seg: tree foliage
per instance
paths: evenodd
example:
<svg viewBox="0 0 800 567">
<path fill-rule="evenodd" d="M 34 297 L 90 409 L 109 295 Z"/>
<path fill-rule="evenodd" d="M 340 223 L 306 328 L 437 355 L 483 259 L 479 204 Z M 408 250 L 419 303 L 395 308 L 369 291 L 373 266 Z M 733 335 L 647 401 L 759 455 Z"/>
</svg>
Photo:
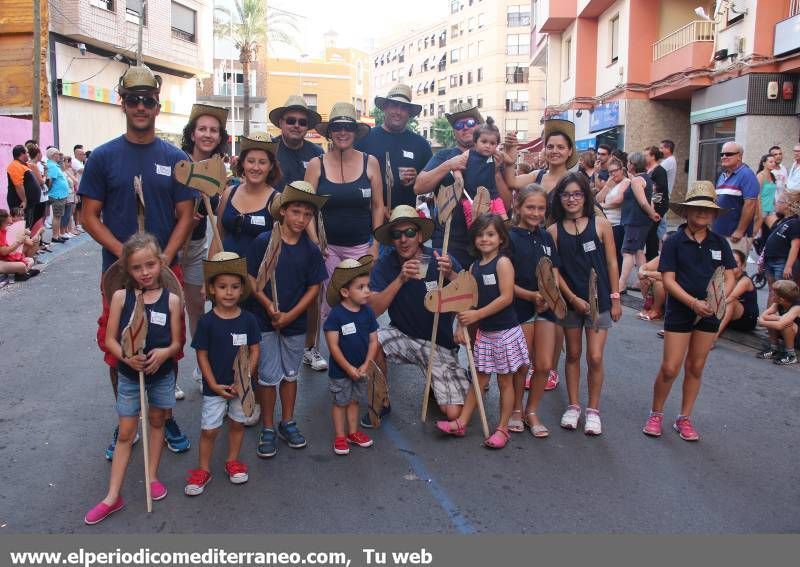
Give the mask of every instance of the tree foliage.
<svg viewBox="0 0 800 567">
<path fill-rule="evenodd" d="M 433 137 L 442 147 L 451 147 L 455 145 L 455 137 L 451 126 L 446 118 L 440 116 L 435 119 L 432 125 Z"/>
<path fill-rule="evenodd" d="M 371 111 L 371 115 L 375 120 L 375 127 L 379 127 L 383 124 L 384 118 L 384 113 L 381 109 L 376 106 L 374 106 Z M 410 118 L 407 124 L 408 129 L 415 133 L 419 133 L 419 125 L 418 118 L 419 117 L 415 116 Z"/>
</svg>

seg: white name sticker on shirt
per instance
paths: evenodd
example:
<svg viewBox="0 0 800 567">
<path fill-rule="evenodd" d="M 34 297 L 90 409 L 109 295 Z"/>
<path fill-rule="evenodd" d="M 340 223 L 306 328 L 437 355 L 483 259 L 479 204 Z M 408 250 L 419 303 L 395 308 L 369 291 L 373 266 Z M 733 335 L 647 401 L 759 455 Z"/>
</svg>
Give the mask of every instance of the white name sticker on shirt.
<svg viewBox="0 0 800 567">
<path fill-rule="evenodd" d="M 493 274 L 484 274 L 483 277 L 483 281 L 484 285 L 496 285 L 496 279 L 495 274 L 491 273 Z"/>
<path fill-rule="evenodd" d="M 493 163 L 493 158 L 494 157 L 490 156 L 486 159 L 486 163 Z"/>
<path fill-rule="evenodd" d="M 721 260 L 721 251 L 719 250 L 711 250 L 711 255 L 713 260 Z"/>
<path fill-rule="evenodd" d="M 351 322 L 346 324 L 341 327 L 341 331 L 343 335 L 348 335 L 355 334 L 356 332 L 356 328 L 355 324 Z"/>
<path fill-rule="evenodd" d="M 308 163 L 310 162 L 306 161 L 302 161 L 302 166 L 303 164 L 304 169 L 307 169 Z"/>
<path fill-rule="evenodd" d="M 361 189 L 362 197 L 365 198 L 371 198 L 371 188 L 363 188 Z"/>
<path fill-rule="evenodd" d="M 152 310 L 150 318 L 150 323 L 161 326 L 166 325 L 167 317 L 166 313 L 157 312 Z"/>
<path fill-rule="evenodd" d="M 156 173 L 159 175 L 170 176 L 172 175 L 171 168 L 170 166 L 166 165 L 164 165 L 156 164 Z"/>
<path fill-rule="evenodd" d="M 542 247 L 544 251 L 546 256 L 550 256 L 552 255 L 550 246 L 542 245 Z"/>
<path fill-rule="evenodd" d="M 261 215 L 257 215 L 259 216 L 252 216 L 250 217 L 250 221 L 252 225 L 265 226 L 266 224 L 265 217 Z"/>
<path fill-rule="evenodd" d="M 438 289 L 438 282 L 436 281 L 426 281 L 425 284 L 426 290 L 429 292 Z"/>
<path fill-rule="evenodd" d="M 414 159 L 414 153 L 410 151 L 403 150 L 403 157 L 406 158 L 410 159 Z"/>
<path fill-rule="evenodd" d="M 247 335 L 243 334 L 231 333 L 233 346 L 242 346 L 247 344 Z"/>
<path fill-rule="evenodd" d="M 585 253 L 591 252 L 596 250 L 596 245 L 594 241 L 592 240 L 593 241 L 584 242 L 583 245 L 583 249 Z"/>
</svg>

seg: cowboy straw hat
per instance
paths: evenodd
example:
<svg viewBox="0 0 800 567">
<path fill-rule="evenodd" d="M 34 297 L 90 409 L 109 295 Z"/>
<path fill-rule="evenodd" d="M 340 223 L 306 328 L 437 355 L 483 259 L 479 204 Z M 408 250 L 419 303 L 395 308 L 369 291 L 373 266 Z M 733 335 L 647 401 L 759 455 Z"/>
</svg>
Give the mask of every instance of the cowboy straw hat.
<svg viewBox="0 0 800 567">
<path fill-rule="evenodd" d="M 248 297 L 251 292 L 250 282 L 248 277 L 247 260 L 233 252 L 223 251 L 217 253 L 209 260 L 203 259 L 203 265 L 204 283 L 206 287 L 206 292 L 207 296 L 211 297 L 209 282 L 212 278 L 223 274 L 239 276 L 242 280 L 243 284 L 243 289 L 240 301 Z"/>
<path fill-rule="evenodd" d="M 112 296 L 117 290 L 124 289 L 129 277 L 121 261 L 117 260 L 103 273 L 101 281 L 101 290 L 106 301 L 110 303 Z M 162 266 L 160 277 L 162 286 L 172 293 L 178 296 L 183 303 L 183 288 L 177 277 L 168 266 Z"/>
<path fill-rule="evenodd" d="M 428 241 L 434 232 L 434 222 L 430 219 L 420 216 L 415 208 L 407 205 L 399 205 L 393 209 L 389 221 L 380 226 L 373 231 L 374 237 L 379 242 L 386 245 L 393 245 L 394 243 L 389 234 L 393 227 L 398 224 L 407 222 L 416 225 L 422 234 L 422 242 Z"/>
<path fill-rule="evenodd" d="M 299 95 L 290 95 L 282 107 L 274 108 L 268 115 L 270 122 L 277 127 L 279 127 L 279 122 L 285 113 L 291 110 L 299 110 L 307 113 L 308 119 L 308 128 L 312 128 L 318 124 L 321 120 L 321 115 L 308 107 L 303 97 Z"/>
<path fill-rule="evenodd" d="M 118 93 L 121 95 L 131 92 L 152 92 L 159 93 L 162 83 L 162 78 L 158 75 L 154 75 L 147 65 L 131 66 L 119 79 L 118 86 Z"/>
<path fill-rule="evenodd" d="M 192 105 L 189 117 L 189 123 L 191 123 L 201 116 L 208 115 L 216 118 L 219 120 L 221 129 L 224 129 L 226 125 L 228 117 L 228 110 L 225 108 L 204 104 L 196 103 Z"/>
<path fill-rule="evenodd" d="M 316 131 L 324 137 L 328 138 L 328 127 L 330 123 L 337 122 L 349 122 L 356 123 L 358 127 L 355 135 L 356 139 L 366 136 L 370 129 L 368 125 L 357 121 L 357 114 L 355 108 L 351 103 L 343 102 L 336 102 L 329 114 L 329 120 L 319 122 L 315 127 Z"/>
<path fill-rule="evenodd" d="M 546 141 L 547 137 L 552 133 L 560 133 L 564 135 L 569 139 L 571 144 L 572 154 L 566 162 L 566 168 L 571 170 L 577 163 L 579 158 L 577 150 L 575 146 L 575 124 L 571 121 L 560 119 L 549 119 L 544 122 L 544 128 L 541 140 Z"/>
<path fill-rule="evenodd" d="M 686 207 L 697 207 L 715 209 L 720 213 L 728 210 L 717 206 L 716 200 L 717 196 L 714 184 L 709 181 L 702 180 L 693 182 L 686 195 L 685 200 L 681 203 L 670 203 L 669 208 L 678 216 L 685 218 Z"/>
<path fill-rule="evenodd" d="M 328 195 L 317 195 L 315 189 L 310 183 L 301 180 L 297 180 L 285 186 L 282 193 L 278 193 L 274 198 L 270 208 L 270 213 L 274 219 L 281 219 L 280 210 L 284 207 L 295 202 L 301 202 L 309 204 L 318 211 L 320 211 L 329 197 Z"/>
<path fill-rule="evenodd" d="M 336 267 L 331 277 L 327 292 L 327 302 L 332 307 L 340 303 L 341 299 L 340 293 L 340 289 L 348 284 L 357 277 L 365 275 L 369 275 L 373 260 L 372 255 L 364 255 L 357 260 L 351 259 L 345 259 Z"/>
<path fill-rule="evenodd" d="M 249 136 L 241 136 L 240 141 L 240 157 L 247 151 L 253 149 L 258 149 L 266 151 L 275 157 L 277 150 L 277 143 L 272 141 L 271 136 L 265 132 L 251 132 Z"/>
<path fill-rule="evenodd" d="M 386 97 L 376 96 L 374 100 L 375 106 L 383 110 L 387 102 L 394 102 L 399 103 L 407 107 L 410 111 L 410 116 L 414 117 L 420 114 L 422 110 L 421 105 L 411 103 L 412 97 L 412 92 L 410 86 L 402 83 L 398 83 L 389 90 Z"/>
<path fill-rule="evenodd" d="M 444 115 L 452 127 L 459 119 L 473 117 L 479 125 L 485 122 L 480 112 L 477 107 L 464 103 L 459 103 L 455 108 L 454 113 Z"/>
</svg>

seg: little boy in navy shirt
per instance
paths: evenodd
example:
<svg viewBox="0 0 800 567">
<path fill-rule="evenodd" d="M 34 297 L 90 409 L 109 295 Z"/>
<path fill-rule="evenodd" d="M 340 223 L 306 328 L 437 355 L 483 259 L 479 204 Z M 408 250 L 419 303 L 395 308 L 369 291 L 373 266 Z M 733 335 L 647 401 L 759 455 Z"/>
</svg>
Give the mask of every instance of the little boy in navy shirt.
<svg viewBox="0 0 800 567">
<path fill-rule="evenodd" d="M 255 316 L 251 313 L 241 309 L 238 304 L 250 294 L 246 260 L 231 252 L 221 252 L 214 255 L 210 261 L 203 260 L 206 293 L 213 303 L 213 308 L 199 320 L 192 343 L 203 378 L 203 399 L 199 456 L 199 468 L 189 472 L 184 492 L 189 496 L 201 495 L 212 477 L 210 470 L 210 461 L 215 441 L 227 413 L 229 420 L 229 445 L 225 468 L 231 482 L 240 485 L 248 480 L 247 466 L 238 460 L 244 434 L 244 423 L 246 419 L 241 402 L 233 388 L 233 365 L 241 346 L 247 345 L 251 376 L 255 371 L 259 356 L 260 331 Z"/>
<path fill-rule="evenodd" d="M 252 243 L 247 256 L 248 271 L 256 300 L 249 305 L 258 320 L 261 332 L 261 347 L 259 367 L 259 376 L 262 428 L 258 439 L 257 456 L 268 459 L 277 453 L 276 437 L 280 437 L 292 448 L 299 449 L 306 446 L 306 440 L 299 430 L 293 415 L 297 391 L 297 380 L 305 348 L 308 308 L 316 298 L 327 273 L 321 251 L 308 236 L 306 229 L 327 200 L 327 196 L 316 195 L 314 187 L 304 181 L 294 181 L 285 187 L 283 192 L 274 199 L 271 208 L 272 217 L 281 221 L 281 248 L 274 275 L 277 292 L 277 305 L 273 298 L 271 281 L 259 290 L 256 279 L 273 231 L 260 234 Z M 278 393 L 281 399 L 281 419 L 276 430 L 274 423 L 274 411 Z"/>
<path fill-rule="evenodd" d="M 335 434 L 333 449 L 337 455 L 349 454 L 349 443 L 363 447 L 373 446 L 373 440 L 358 429 L 359 403 L 366 399 L 367 373 L 370 362 L 374 362 L 379 348 L 377 333 L 378 325 L 374 312 L 367 305 L 370 296 L 369 273 L 372 263 L 372 256 L 364 256 L 358 260 L 348 259 L 342 261 L 333 272 L 327 293 L 327 300 L 332 309 L 323 327 L 330 354 L 329 387 L 333 400 L 333 419 Z M 345 420 L 349 434 L 345 437 Z"/>
</svg>

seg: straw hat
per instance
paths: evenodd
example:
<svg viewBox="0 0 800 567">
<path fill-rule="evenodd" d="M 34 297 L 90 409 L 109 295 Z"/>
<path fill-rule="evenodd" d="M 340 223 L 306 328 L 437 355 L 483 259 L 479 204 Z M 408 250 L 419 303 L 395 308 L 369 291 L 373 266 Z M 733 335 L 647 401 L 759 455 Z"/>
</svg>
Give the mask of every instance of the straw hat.
<svg viewBox="0 0 800 567">
<path fill-rule="evenodd" d="M 363 137 L 369 132 L 370 128 L 367 124 L 359 123 L 357 119 L 357 114 L 355 108 L 351 103 L 341 102 L 336 102 L 329 114 L 329 120 L 320 122 L 315 127 L 316 131 L 324 137 L 328 138 L 328 127 L 330 123 L 337 122 L 349 122 L 356 123 L 358 127 L 356 133 L 356 139 Z"/>
<path fill-rule="evenodd" d="M 685 218 L 685 207 L 697 207 L 715 209 L 719 212 L 725 212 L 727 209 L 722 208 L 717 205 L 716 200 L 717 196 L 714 184 L 709 181 L 694 181 L 685 196 L 685 200 L 681 203 L 670 203 L 669 208 L 677 215 Z"/>
<path fill-rule="evenodd" d="M 331 277 L 327 292 L 327 302 L 332 307 L 338 304 L 341 300 L 340 289 L 348 284 L 358 276 L 369 275 L 373 260 L 372 255 L 364 255 L 357 260 L 351 259 L 345 259 L 336 267 Z"/>
<path fill-rule="evenodd" d="M 104 273 L 101 280 L 101 287 L 104 298 L 110 303 L 112 296 L 116 291 L 124 288 L 128 279 L 128 275 L 121 261 L 117 259 Z M 163 266 L 161 270 L 160 277 L 162 286 L 179 297 L 183 303 L 183 289 L 178 279 L 169 267 Z"/>
<path fill-rule="evenodd" d="M 131 92 L 152 92 L 159 93 L 162 83 L 162 78 L 158 75 L 154 75 L 147 65 L 144 65 L 130 67 L 120 78 L 118 84 L 118 92 L 121 95 Z"/>
<path fill-rule="evenodd" d="M 259 149 L 269 152 L 272 156 L 276 156 L 277 147 L 277 143 L 272 141 L 271 136 L 265 132 L 259 132 L 251 132 L 249 136 L 242 136 L 240 139 L 240 155 L 242 155 L 245 151 L 253 149 Z"/>
<path fill-rule="evenodd" d="M 291 110 L 297 110 L 305 112 L 308 117 L 308 128 L 314 128 L 321 120 L 321 116 L 316 112 L 308 107 L 303 97 L 299 95 L 291 95 L 282 107 L 278 107 L 272 110 L 268 115 L 271 123 L 277 127 L 281 119 L 285 113 Z"/>
<path fill-rule="evenodd" d="M 393 209 L 389 221 L 375 229 L 373 233 L 376 240 L 381 243 L 387 245 L 393 245 L 394 243 L 389 234 L 393 227 L 398 224 L 407 222 L 415 224 L 421 232 L 422 236 L 422 242 L 428 241 L 434 232 L 434 223 L 431 219 L 420 217 L 416 209 L 407 205 L 399 205 Z"/>
<path fill-rule="evenodd" d="M 577 150 L 575 146 L 575 124 L 571 121 L 560 119 L 552 119 L 544 121 L 544 129 L 541 140 L 545 141 L 550 134 L 556 132 L 565 135 L 570 141 L 572 149 L 572 154 L 566 163 L 566 168 L 571 169 L 576 165 L 579 158 Z"/>
<path fill-rule="evenodd" d="M 411 87 L 402 83 L 398 83 L 390 89 L 386 97 L 376 96 L 374 100 L 375 106 L 383 110 L 387 102 L 394 102 L 402 104 L 410 110 L 410 116 L 414 117 L 420 114 L 422 110 L 421 105 L 411 103 L 412 97 Z"/>
<path fill-rule="evenodd" d="M 204 104 L 196 103 L 192 105 L 192 106 L 189 118 L 190 123 L 194 121 L 201 116 L 208 115 L 216 118 L 219 120 L 221 128 L 225 128 L 228 116 L 228 110 L 225 108 Z"/>
<path fill-rule="evenodd" d="M 206 293 L 210 298 L 209 281 L 216 276 L 224 274 L 238 276 L 242 279 L 243 285 L 243 291 L 240 300 L 241 301 L 248 297 L 251 292 L 250 282 L 248 276 L 247 263 L 246 259 L 233 252 L 224 251 L 216 253 L 210 260 L 203 260 L 203 265 L 204 281 L 206 288 Z"/>
<path fill-rule="evenodd" d="M 465 103 L 459 103 L 452 114 L 445 114 L 446 118 L 452 127 L 459 119 L 473 117 L 479 125 L 485 122 L 478 108 Z"/>
<path fill-rule="evenodd" d="M 274 219 L 280 219 L 280 209 L 294 202 L 301 202 L 306 203 L 314 207 L 317 211 L 321 210 L 325 203 L 329 197 L 328 195 L 317 195 L 315 189 L 310 183 L 301 180 L 297 180 L 285 186 L 282 193 L 276 194 L 270 207 L 270 213 Z"/>
</svg>

